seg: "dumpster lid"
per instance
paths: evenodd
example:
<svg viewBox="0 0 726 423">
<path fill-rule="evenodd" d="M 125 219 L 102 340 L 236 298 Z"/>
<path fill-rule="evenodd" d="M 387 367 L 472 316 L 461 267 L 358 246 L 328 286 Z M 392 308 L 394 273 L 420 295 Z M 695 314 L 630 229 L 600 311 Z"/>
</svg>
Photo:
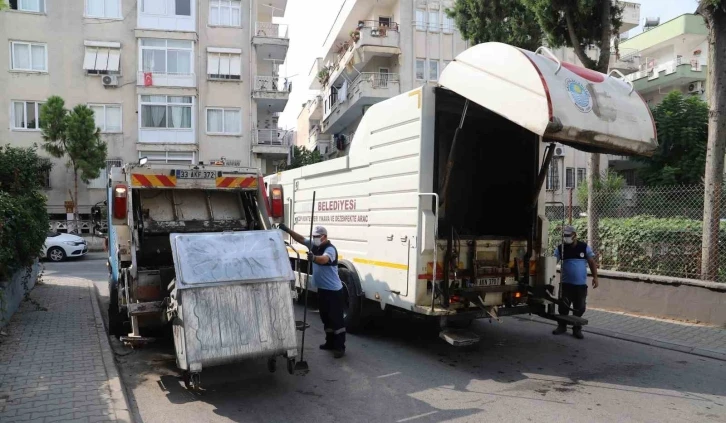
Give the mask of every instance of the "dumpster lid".
<svg viewBox="0 0 726 423">
<path fill-rule="evenodd" d="M 561 61 L 544 47 L 536 53 L 501 43 L 489 42 L 471 47 L 460 54 L 443 71 L 439 79 L 440 85 L 547 139 L 567 144 L 584 151 L 630 155 L 652 156 L 657 147 L 656 127 L 648 106 L 633 88 L 632 84 L 614 76 L 604 74 Z"/>
<path fill-rule="evenodd" d="M 294 281 L 294 276 L 281 232 L 276 230 L 195 234 L 171 234 L 170 239 L 178 289 L 206 287 L 211 285 L 284 281 Z"/>
</svg>

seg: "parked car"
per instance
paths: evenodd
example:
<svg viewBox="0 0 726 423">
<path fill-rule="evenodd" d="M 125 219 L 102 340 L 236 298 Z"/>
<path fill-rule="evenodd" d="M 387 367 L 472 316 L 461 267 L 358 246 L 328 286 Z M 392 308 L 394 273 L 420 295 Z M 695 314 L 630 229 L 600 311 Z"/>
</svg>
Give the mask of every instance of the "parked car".
<svg viewBox="0 0 726 423">
<path fill-rule="evenodd" d="M 48 232 L 45 243 L 43 247 L 43 256 L 52 261 L 59 262 L 71 257 L 81 257 L 88 253 L 88 248 L 86 240 L 79 236 L 71 234 L 52 232 Z"/>
</svg>

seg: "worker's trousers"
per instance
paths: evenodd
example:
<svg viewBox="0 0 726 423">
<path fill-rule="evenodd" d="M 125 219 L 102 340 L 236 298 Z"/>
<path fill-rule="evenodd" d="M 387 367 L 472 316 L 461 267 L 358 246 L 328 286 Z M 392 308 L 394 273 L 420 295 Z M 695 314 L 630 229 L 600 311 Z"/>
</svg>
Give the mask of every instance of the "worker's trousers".
<svg viewBox="0 0 726 423">
<path fill-rule="evenodd" d="M 577 285 L 564 283 L 561 285 L 562 291 L 562 299 L 565 299 L 569 302 L 572 309 L 577 311 L 572 314 L 580 318 L 584 313 L 586 309 L 586 301 L 588 288 L 587 285 Z M 559 305 L 559 315 L 569 315 L 569 310 Z M 574 325 L 575 328 L 581 328 L 581 325 Z"/>
<path fill-rule="evenodd" d="M 320 316 L 324 325 L 326 336 L 326 345 L 336 350 L 345 351 L 345 344 L 346 332 L 344 318 L 344 297 L 345 287 L 337 291 L 318 289 L 319 307 Z"/>
</svg>

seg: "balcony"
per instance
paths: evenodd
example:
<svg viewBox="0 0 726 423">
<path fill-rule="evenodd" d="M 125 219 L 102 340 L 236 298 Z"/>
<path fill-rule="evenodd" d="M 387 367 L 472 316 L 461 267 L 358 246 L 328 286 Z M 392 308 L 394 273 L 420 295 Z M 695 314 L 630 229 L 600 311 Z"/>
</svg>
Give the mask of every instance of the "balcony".
<svg viewBox="0 0 726 423">
<path fill-rule="evenodd" d="M 156 87 L 177 87 L 192 88 L 196 87 L 196 77 L 194 73 L 153 72 L 147 72 L 139 71 L 137 75 L 137 86 Z"/>
<path fill-rule="evenodd" d="M 271 60 L 284 61 L 288 50 L 290 41 L 288 35 L 288 25 L 266 22 L 257 22 L 255 26 L 255 31 L 252 42 L 258 52 L 258 56 Z"/>
<path fill-rule="evenodd" d="M 320 130 L 326 134 L 334 134 L 342 131 L 356 119 L 362 115 L 364 108 L 400 94 L 399 79 L 399 74 L 362 73 L 351 83 L 350 87 L 332 88 L 328 90 L 326 100 L 327 104 L 324 111 L 324 119 Z"/>
<path fill-rule="evenodd" d="M 634 49 L 627 49 L 619 48 L 619 55 L 616 56 L 613 51 L 610 62 L 610 69 L 616 69 L 626 75 L 637 71 L 640 69 L 641 61 L 641 55 L 639 51 Z"/>
<path fill-rule="evenodd" d="M 623 8 L 622 15 L 622 19 L 621 26 L 619 30 L 620 33 L 624 33 L 638 26 L 640 21 L 640 4 L 632 2 L 620 1 L 619 0 L 618 5 Z"/>
<path fill-rule="evenodd" d="M 664 87 L 679 86 L 698 81 L 705 81 L 707 75 L 705 63 L 705 58 L 697 58 L 687 59 L 680 57 L 666 62 L 659 63 L 652 61 L 641 66 L 641 70 L 627 75 L 626 79 L 633 82 L 635 89 L 642 93 L 647 93 Z"/>
<path fill-rule="evenodd" d="M 252 152 L 268 159 L 278 160 L 286 158 L 289 152 L 292 139 L 292 132 L 280 129 L 259 129 L 253 131 L 252 138 L 253 136 Z"/>
<path fill-rule="evenodd" d="M 310 134 L 308 143 L 306 147 L 308 150 L 313 151 L 318 150 L 323 156 L 329 153 L 332 146 L 332 135 L 326 134 L 321 133 L 321 129 L 319 125 L 314 125 L 310 130 Z"/>
<path fill-rule="evenodd" d="M 196 32 L 196 1 L 180 2 L 181 7 L 176 4 L 175 0 L 139 0 L 137 25 L 138 29 L 147 29 L 167 31 L 173 31 Z"/>
<path fill-rule="evenodd" d="M 343 74 L 350 80 L 363 71 L 371 60 L 382 57 L 388 58 L 402 54 L 399 47 L 400 37 L 397 24 L 391 21 L 390 26 L 379 26 L 377 21 L 359 21 L 358 25 L 351 33 L 351 38 L 335 47 L 330 65 L 326 67 L 320 67 L 321 63 L 318 63 L 318 71 L 314 76 L 310 86 L 337 85 L 344 79 Z M 328 72 L 328 77 L 318 81 L 317 75 L 320 71 Z"/>
<path fill-rule="evenodd" d="M 258 106 L 267 109 L 271 112 L 283 112 L 289 98 L 291 87 L 280 78 L 271 76 L 256 76 L 255 83 L 252 95 L 257 102 Z"/>
</svg>

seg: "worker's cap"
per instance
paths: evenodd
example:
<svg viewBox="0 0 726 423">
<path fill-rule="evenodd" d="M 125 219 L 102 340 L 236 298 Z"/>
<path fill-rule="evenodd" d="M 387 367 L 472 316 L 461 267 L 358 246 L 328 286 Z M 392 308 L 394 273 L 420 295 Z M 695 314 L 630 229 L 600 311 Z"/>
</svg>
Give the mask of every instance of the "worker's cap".
<svg viewBox="0 0 726 423">
<path fill-rule="evenodd" d="M 327 229 L 322 226 L 318 226 L 314 228 L 313 235 L 315 237 L 324 235 L 327 236 Z"/>
<path fill-rule="evenodd" d="M 570 236 L 576 233 L 575 228 L 572 226 L 567 225 L 567 226 L 564 227 L 563 234 L 566 236 Z"/>
</svg>

